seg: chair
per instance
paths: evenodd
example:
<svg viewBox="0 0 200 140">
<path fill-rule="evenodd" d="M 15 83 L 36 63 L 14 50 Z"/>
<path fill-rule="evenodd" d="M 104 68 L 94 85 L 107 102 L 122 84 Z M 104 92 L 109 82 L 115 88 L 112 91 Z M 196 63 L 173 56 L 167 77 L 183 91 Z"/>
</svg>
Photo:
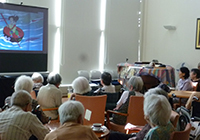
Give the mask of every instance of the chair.
<svg viewBox="0 0 200 140">
<path fill-rule="evenodd" d="M 144 84 L 143 87 L 143 92 L 144 94 L 147 90 L 148 92 L 148 89 L 156 87 L 160 84 L 160 80 L 152 74 L 150 74 L 142 72 L 143 73 L 139 73 L 138 76 L 140 76 L 142 79 Z"/>
<path fill-rule="evenodd" d="M 97 70 L 91 70 L 90 73 L 90 81 L 93 83 L 100 84 L 101 72 Z"/>
<path fill-rule="evenodd" d="M 110 113 L 114 113 L 120 115 L 127 116 L 127 120 L 126 123 L 130 123 L 134 125 L 144 126 L 147 123 L 145 119 L 144 120 L 143 103 L 144 97 L 140 96 L 131 96 L 129 101 L 128 112 L 127 114 L 123 113 L 121 113 L 111 110 L 107 110 L 107 125 L 108 129 L 115 131 L 119 131 L 120 132 L 125 133 L 125 125 L 119 125 L 114 123 L 109 120 Z"/>
<path fill-rule="evenodd" d="M 54 107 L 56 108 L 48 108 L 42 109 L 43 113 L 45 111 L 50 111 L 57 110 L 58 112 L 58 107 Z M 58 113 L 58 118 L 55 120 L 59 121 L 59 115 Z"/>
<path fill-rule="evenodd" d="M 84 70 L 79 70 L 78 73 L 79 76 L 82 76 L 86 78 L 87 80 L 88 78 L 88 82 L 90 78 L 89 73 L 88 71 Z"/>
<path fill-rule="evenodd" d="M 94 123 L 99 123 L 104 124 L 105 114 L 105 110 L 107 95 L 94 96 L 90 96 L 76 95 L 75 98 L 76 100 L 81 102 L 85 108 L 85 116 L 83 122 L 84 125 L 92 125 Z"/>
<path fill-rule="evenodd" d="M 99 95 L 107 95 L 106 105 L 106 109 L 104 110 L 113 110 L 116 106 L 116 104 L 120 97 L 120 93 L 119 92 L 113 93 L 108 93 L 100 92 Z"/>
<path fill-rule="evenodd" d="M 180 115 L 176 112 L 172 110 L 171 113 L 170 121 L 173 125 L 175 129 L 176 127 L 178 122 L 179 116 Z"/>
<path fill-rule="evenodd" d="M 199 110 L 200 106 L 200 102 L 198 101 L 192 101 L 191 110 L 191 120 L 194 121 L 200 121 L 200 108 Z"/>
<path fill-rule="evenodd" d="M 191 125 L 189 122 L 186 126 L 185 130 L 183 131 L 176 131 L 172 133 L 171 138 L 170 140 L 189 140 L 190 133 L 191 129 Z"/>
</svg>

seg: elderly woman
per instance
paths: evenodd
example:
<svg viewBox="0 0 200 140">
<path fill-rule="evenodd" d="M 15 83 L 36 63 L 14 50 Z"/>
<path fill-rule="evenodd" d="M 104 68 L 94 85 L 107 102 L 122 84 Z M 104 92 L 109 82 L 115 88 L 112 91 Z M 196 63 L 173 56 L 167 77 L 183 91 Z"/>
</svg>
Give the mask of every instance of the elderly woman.
<svg viewBox="0 0 200 140">
<path fill-rule="evenodd" d="M 150 124 L 152 128 L 149 131 L 145 136 L 144 140 L 153 140 L 157 139 L 162 140 L 169 140 L 170 138 L 171 133 L 174 131 L 174 128 L 172 124 L 170 123 L 171 107 L 168 101 L 164 96 L 160 95 L 156 95 L 152 94 L 153 95 L 149 95 L 145 96 L 144 105 L 144 107 L 143 108 L 146 121 Z"/>
<path fill-rule="evenodd" d="M 47 79 L 48 84 L 46 85 L 41 87 L 38 93 L 37 100 L 39 104 L 40 104 L 43 109 L 50 108 L 54 108 L 59 107 L 62 103 L 62 94 L 60 89 L 59 88 L 60 82 L 61 84 L 62 79 L 60 75 L 61 74 L 51 72 L 48 76 Z M 46 115 L 51 117 L 51 119 L 57 119 L 58 115 L 58 112 L 55 110 L 51 111 L 46 111 L 44 112 Z"/>
<path fill-rule="evenodd" d="M 34 72 L 31 77 L 34 83 L 33 90 L 39 90 L 43 85 L 44 80 L 43 76 L 39 73 L 38 72 Z"/>
<path fill-rule="evenodd" d="M 91 88 L 88 81 L 85 77 L 79 76 L 81 77 L 77 77 L 72 83 L 73 93 L 70 97 L 70 99 L 74 99 L 74 98 L 76 94 L 83 95 L 92 95 L 93 93 L 93 91 L 91 91 Z"/>
<path fill-rule="evenodd" d="M 77 140 L 98 140 L 97 136 L 95 134 L 92 129 L 88 126 L 82 125 L 84 113 L 84 106 L 78 101 L 68 101 L 64 103 L 59 107 L 59 113 L 61 126 L 59 128 L 52 132 L 46 135 L 45 139 L 44 140 L 60 139 Z"/>
<path fill-rule="evenodd" d="M 127 113 L 129 101 L 129 99 L 131 95 L 138 96 L 142 96 L 144 95 L 139 92 L 140 91 L 141 91 L 143 86 L 143 82 L 141 78 L 142 77 L 136 76 L 134 76 L 130 78 L 127 84 L 129 89 L 129 91 L 127 91 L 123 92 L 122 96 L 121 97 L 117 103 L 117 104 L 116 108 L 113 109 L 115 110 L 122 113 Z M 124 125 L 126 122 L 126 118 L 128 117 L 124 116 L 118 115 L 117 114 L 113 114 L 113 119 L 112 121 L 117 124 Z"/>
<path fill-rule="evenodd" d="M 21 77 L 18 77 L 15 83 L 14 88 L 15 91 L 24 90 L 28 92 L 29 93 L 31 93 L 33 86 L 33 82 L 31 78 L 31 77 L 23 75 L 19 76 Z M 37 117 L 41 120 L 41 122 L 44 124 L 48 122 L 49 121 L 49 117 L 46 116 L 40 108 L 39 110 L 41 113 L 41 115 Z M 38 102 L 34 99 L 32 101 L 32 109 L 35 110 L 38 106 Z M 11 97 L 7 97 L 5 102 L 10 105 L 10 100 L 6 100 Z"/>
</svg>

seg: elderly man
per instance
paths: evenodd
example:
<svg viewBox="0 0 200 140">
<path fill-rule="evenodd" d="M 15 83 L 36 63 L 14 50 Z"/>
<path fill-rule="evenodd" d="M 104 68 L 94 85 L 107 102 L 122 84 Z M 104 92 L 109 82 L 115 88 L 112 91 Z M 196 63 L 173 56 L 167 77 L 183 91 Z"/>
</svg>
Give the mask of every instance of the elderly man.
<svg viewBox="0 0 200 140">
<path fill-rule="evenodd" d="M 30 112 L 32 108 L 31 106 L 32 100 L 31 96 L 30 95 L 27 91 L 23 90 L 19 90 L 15 92 L 14 92 L 11 98 L 11 103 L 12 107 L 0 113 L 0 129 L 1 139 L 4 140 L 28 140 L 31 136 L 32 135 L 36 136 L 38 139 L 39 140 L 43 140 L 45 136 L 49 131 L 38 119 L 35 115 Z"/>
<path fill-rule="evenodd" d="M 45 140 L 98 140 L 97 136 L 95 134 L 92 129 L 88 126 L 86 126 L 82 125 L 84 112 L 84 108 L 82 104 L 78 101 L 74 101 L 70 100 L 62 104 L 59 108 L 59 113 L 61 126 L 56 130 L 46 135 Z"/>
<path fill-rule="evenodd" d="M 38 93 L 37 100 L 39 104 L 40 104 L 43 109 L 48 108 L 52 108 L 59 107 L 62 103 L 62 94 L 60 88 L 59 90 L 59 86 L 60 84 L 62 79 L 60 75 L 58 73 L 54 73 L 52 72 L 48 75 L 47 80 L 48 84 L 46 86 L 42 86 L 39 91 Z M 46 115 L 51 117 L 51 119 L 57 119 L 58 115 L 58 112 L 55 110 L 51 111 L 46 111 L 44 112 Z"/>
</svg>

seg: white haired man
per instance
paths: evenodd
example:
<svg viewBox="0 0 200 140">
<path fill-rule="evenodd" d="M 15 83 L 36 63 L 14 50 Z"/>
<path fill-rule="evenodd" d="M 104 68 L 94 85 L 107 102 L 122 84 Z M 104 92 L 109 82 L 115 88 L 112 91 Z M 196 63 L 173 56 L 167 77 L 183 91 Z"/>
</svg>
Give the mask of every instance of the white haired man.
<svg viewBox="0 0 200 140">
<path fill-rule="evenodd" d="M 45 140 L 54 140 L 52 139 L 61 140 L 99 140 L 93 131 L 89 126 L 86 126 L 82 125 L 84 112 L 84 108 L 82 104 L 78 101 L 75 101 L 71 100 L 62 104 L 59 108 L 59 113 L 61 126 L 59 128 L 52 132 L 46 135 Z"/>
<path fill-rule="evenodd" d="M 49 130 L 45 127 L 44 126 L 35 115 L 30 112 L 32 109 L 31 105 L 32 103 L 32 99 L 30 95 L 27 91 L 23 90 L 18 90 L 12 94 L 11 101 L 11 108 L 8 109 L 0 113 L 0 132 L 1 136 L 0 139 L 5 140 L 27 140 L 33 135 L 39 139 L 37 140 L 43 140 L 46 134 L 49 133 Z"/>
</svg>

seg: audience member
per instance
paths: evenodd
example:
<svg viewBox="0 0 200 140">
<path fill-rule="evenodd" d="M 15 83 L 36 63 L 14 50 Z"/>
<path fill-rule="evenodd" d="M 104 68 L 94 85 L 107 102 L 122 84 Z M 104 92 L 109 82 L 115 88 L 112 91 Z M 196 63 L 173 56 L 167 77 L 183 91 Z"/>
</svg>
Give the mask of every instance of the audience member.
<svg viewBox="0 0 200 140">
<path fill-rule="evenodd" d="M 179 71 L 179 78 L 180 78 L 177 85 L 177 90 L 192 91 L 193 89 L 192 83 L 190 79 L 189 80 L 190 73 L 189 69 L 186 67 L 181 67 Z"/>
<path fill-rule="evenodd" d="M 66 101 L 66 102 L 62 104 L 59 108 L 59 113 L 61 126 L 59 128 L 52 132 L 46 135 L 45 140 L 54 140 L 52 139 L 59 140 L 98 140 L 97 136 L 95 134 L 92 129 L 88 126 L 82 125 L 83 121 L 84 111 L 84 106 L 78 101 Z"/>
<path fill-rule="evenodd" d="M 179 71 L 179 78 L 180 78 L 177 85 L 176 89 L 178 90 L 189 91 L 193 91 L 193 88 L 191 80 L 189 79 L 190 73 L 189 69 L 186 67 L 181 67 Z M 177 98 L 173 98 L 173 102 L 176 103 L 180 102 L 179 101 L 179 98 L 175 97 Z M 187 99 L 181 99 L 181 103 L 185 104 L 187 101 Z"/>
<path fill-rule="evenodd" d="M 34 92 L 35 91 L 37 97 L 37 94 L 39 90 L 43 85 L 44 80 L 43 76 L 39 73 L 38 72 L 34 72 L 31 77 L 34 83 L 33 88 Z"/>
<path fill-rule="evenodd" d="M 122 113 L 127 113 L 129 101 L 130 96 L 133 95 L 139 96 L 143 96 L 144 95 L 139 92 L 140 91 L 141 91 L 143 86 L 143 82 L 141 78 L 142 77 L 136 76 L 132 76 L 134 77 L 131 77 L 127 83 L 128 89 L 129 87 L 129 91 L 124 91 L 121 97 L 117 103 L 116 109 L 115 107 L 114 110 L 115 110 Z M 113 119 L 112 121 L 117 124 L 124 125 L 126 122 L 126 118 L 128 117 L 124 116 L 115 114 L 113 114 Z"/>
<path fill-rule="evenodd" d="M 93 92 L 89 84 L 89 82 L 85 77 L 79 76 L 81 77 L 78 77 L 72 82 L 73 94 L 72 93 L 70 99 L 74 99 L 76 94 L 83 95 L 93 95 Z"/>
<path fill-rule="evenodd" d="M 175 130 L 173 126 L 170 121 L 171 111 L 171 107 L 168 101 L 164 96 L 152 94 L 153 95 L 147 95 L 145 96 L 144 105 L 143 110 L 144 108 L 144 113 L 146 121 L 149 123 L 152 128 L 151 128 L 145 136 L 144 140 L 153 140 L 157 139 L 164 140 L 169 140 L 170 138 L 171 133 Z"/>
<path fill-rule="evenodd" d="M 33 84 L 32 78 L 31 80 L 31 77 L 23 75 L 22 75 L 18 77 L 15 82 L 14 89 L 15 91 L 24 90 L 28 92 L 29 94 L 32 90 Z M 40 107 L 38 110 L 39 112 L 40 110 L 40 116 L 37 117 L 41 120 L 41 122 L 44 124 L 48 122 L 49 121 L 49 117 L 47 117 L 41 109 Z M 32 99 L 32 109 L 35 110 L 36 110 L 36 109 L 38 106 L 38 102 L 34 99 Z M 5 105 L 7 104 L 9 108 L 11 106 L 11 102 L 10 101 L 11 97 L 9 95 L 5 100 Z"/>
<path fill-rule="evenodd" d="M 195 91 L 200 91 L 200 70 L 195 68 L 191 70 L 190 77 L 192 81 L 194 88 L 195 86 Z M 200 99 L 200 94 L 198 93 L 192 93 L 189 98 L 185 106 L 187 109 L 191 109 L 191 105 L 193 100 L 194 95 L 195 96 L 199 99 Z"/>
<path fill-rule="evenodd" d="M 95 93 L 104 92 L 111 93 L 115 93 L 116 91 L 115 92 L 115 87 L 116 86 L 112 85 L 112 78 L 111 74 L 107 72 L 103 72 L 101 75 L 101 84 L 103 87 L 96 90 Z"/>
<path fill-rule="evenodd" d="M 11 99 L 11 103 L 12 107 L 0 113 L 0 132 L 1 136 L 0 139 L 5 140 L 27 140 L 33 135 L 37 137 L 38 139 L 39 140 L 43 140 L 45 136 L 49 131 L 38 119 L 36 116 L 31 113 L 30 112 L 32 108 L 31 106 L 32 102 L 31 96 L 29 95 L 31 94 L 24 90 L 16 90 L 12 95 Z"/>
<path fill-rule="evenodd" d="M 47 79 L 48 84 L 44 86 L 41 87 L 38 93 L 37 100 L 39 104 L 40 104 L 43 109 L 49 108 L 53 108 L 58 107 L 62 104 L 62 94 L 60 88 L 59 90 L 59 86 L 61 83 L 62 79 L 60 75 L 61 74 L 51 72 L 48 76 Z M 58 114 L 57 110 L 54 110 L 50 111 L 46 111 L 44 112 L 46 115 L 51 117 L 51 119 L 56 119 L 58 118 Z"/>
<path fill-rule="evenodd" d="M 190 78 L 192 82 L 194 89 L 194 91 L 200 91 L 200 70 L 195 68 L 193 69 L 191 69 L 190 76 Z"/>
<path fill-rule="evenodd" d="M 142 130 L 135 135 L 131 134 L 127 134 L 116 132 L 112 132 L 110 133 L 109 140 L 129 140 L 127 139 L 132 140 L 143 140 L 145 136 L 147 133 L 151 128 L 150 124 L 146 124 Z M 150 89 L 151 90 L 147 90 L 149 91 L 145 93 L 145 97 L 151 95 L 162 95 L 168 99 L 168 96 L 167 96 L 170 91 L 169 87 L 167 85 L 163 84 L 159 85 L 158 87 Z"/>
</svg>

